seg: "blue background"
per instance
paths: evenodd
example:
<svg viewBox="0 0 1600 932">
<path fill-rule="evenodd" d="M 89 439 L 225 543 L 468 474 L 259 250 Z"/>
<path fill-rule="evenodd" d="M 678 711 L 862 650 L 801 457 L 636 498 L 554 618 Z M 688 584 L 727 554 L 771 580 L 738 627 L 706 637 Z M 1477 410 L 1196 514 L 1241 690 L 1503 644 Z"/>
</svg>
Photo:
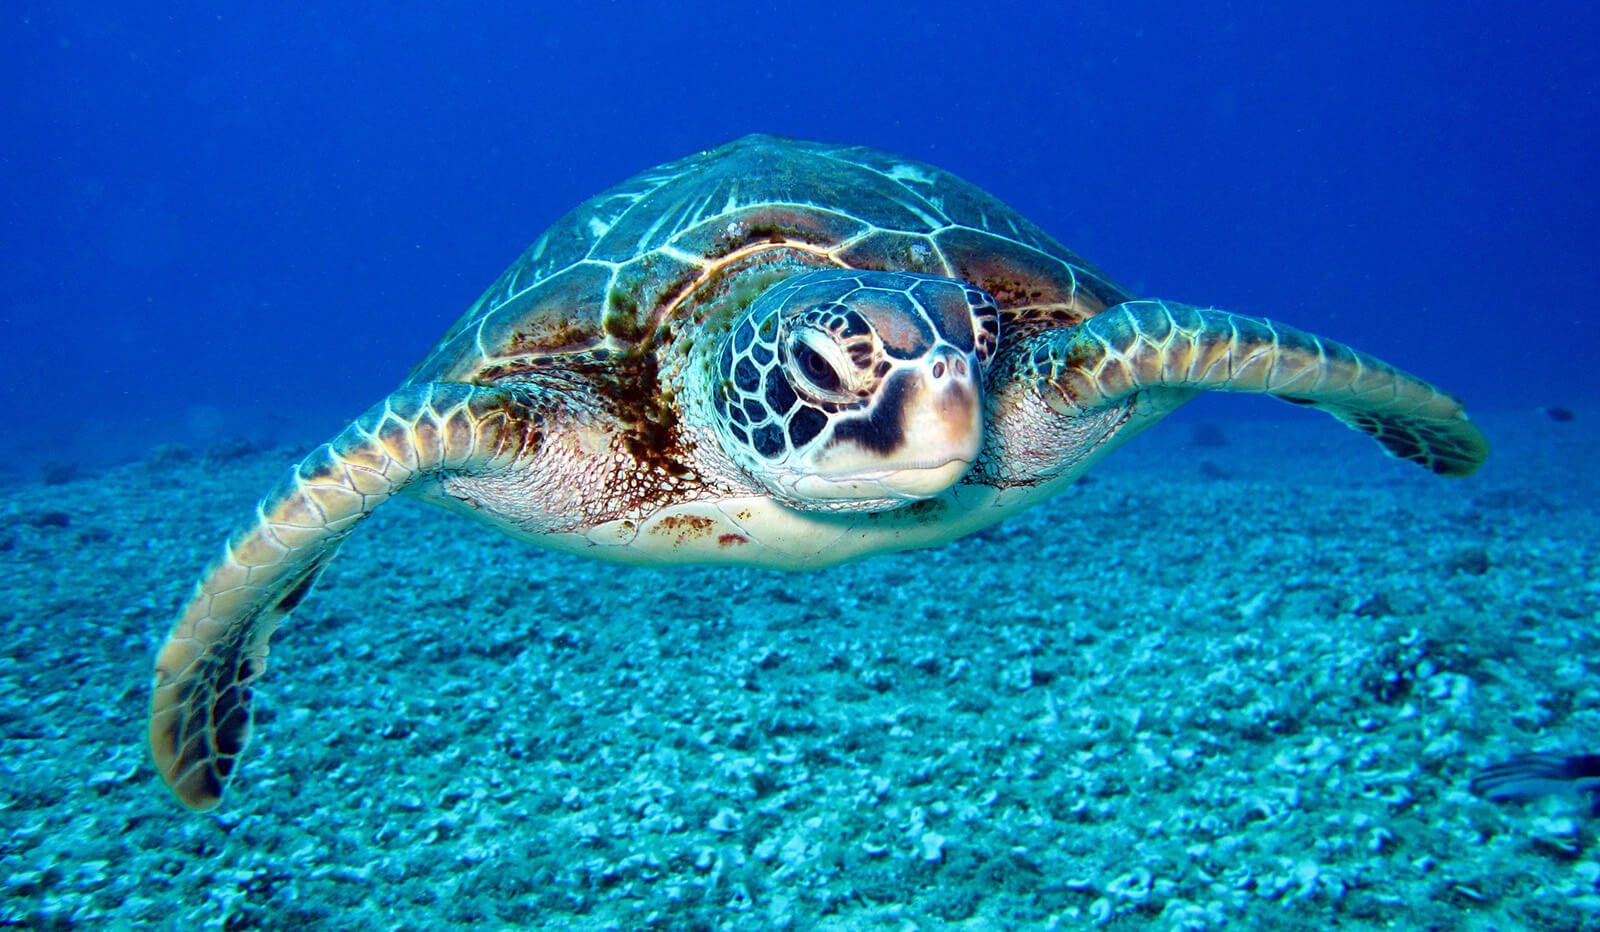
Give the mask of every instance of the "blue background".
<svg viewBox="0 0 1600 932">
<path fill-rule="evenodd" d="M 872 145 L 936 163 L 988 188 L 1139 292 L 1271 316 L 1353 343 L 1438 382 L 1479 410 L 1596 401 L 1600 131 L 1600 16 L 1590 4 L 1360 2 L 1310 10 L 1284 3 L 959 4 L 944 2 L 797 5 L 751 2 L 704 4 L 545 5 L 80 3 L 10 5 L 3 18 L 3 186 L 0 382 L 6 402 L 8 458 L 135 458 L 162 440 L 205 445 L 238 433 L 263 441 L 321 439 L 397 384 L 450 322 L 553 218 L 638 169 L 754 131 Z"/>
</svg>

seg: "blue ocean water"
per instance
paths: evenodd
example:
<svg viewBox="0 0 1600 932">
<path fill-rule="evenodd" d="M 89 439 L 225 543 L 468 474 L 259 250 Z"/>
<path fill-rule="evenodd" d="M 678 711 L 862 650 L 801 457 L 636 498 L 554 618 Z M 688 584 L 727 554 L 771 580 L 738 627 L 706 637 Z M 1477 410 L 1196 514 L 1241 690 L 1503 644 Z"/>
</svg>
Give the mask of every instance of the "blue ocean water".
<svg viewBox="0 0 1600 932">
<path fill-rule="evenodd" d="M 0 924 L 26 927 L 803 929 L 1371 927 L 1600 928 L 1600 859 L 1585 808 L 1473 792 L 1486 763 L 1589 768 L 1600 712 L 1595 489 L 1600 211 L 1600 12 L 1574 4 L 961 3 L 427 4 L 15 3 L 0 20 L 0 258 L 0 389 L 9 417 L 0 441 Z M 1391 461 L 1326 418 L 1260 399 L 1206 398 L 1047 506 L 949 545 L 798 576 L 745 569 L 625 569 L 526 548 L 441 511 L 387 505 L 360 529 L 277 640 L 258 694 L 257 737 L 224 806 L 196 816 L 161 788 L 143 733 L 155 647 L 202 564 L 291 458 L 385 395 L 507 264 L 566 209 L 641 169 L 754 132 L 867 145 L 940 165 L 991 191 L 1137 292 L 1273 317 L 1358 346 L 1460 394 L 1496 444 L 1489 468 L 1458 484 Z"/>
<path fill-rule="evenodd" d="M 1472 409 L 1590 403 L 1597 397 L 1593 297 L 1600 289 L 1600 209 L 1593 154 L 1600 149 L 1600 13 L 1575 3 L 1296 7 L 1265 3 L 968 4 L 947 2 L 873 3 L 835 9 L 718 1 L 688 8 L 664 4 L 475 4 L 469 12 L 433 4 L 271 5 L 48 3 L 15 6 L 0 25 L 5 205 L 0 240 L 8 281 L 1 303 L 0 382 L 8 410 L 7 461 L 121 461 L 164 441 L 204 446 L 232 436 L 298 441 L 323 437 L 395 385 L 449 323 L 548 223 L 582 199 L 642 168 L 755 131 L 875 146 L 935 163 L 989 189 L 1136 291 L 1288 320 L 1387 357 L 1464 396 Z"/>
</svg>

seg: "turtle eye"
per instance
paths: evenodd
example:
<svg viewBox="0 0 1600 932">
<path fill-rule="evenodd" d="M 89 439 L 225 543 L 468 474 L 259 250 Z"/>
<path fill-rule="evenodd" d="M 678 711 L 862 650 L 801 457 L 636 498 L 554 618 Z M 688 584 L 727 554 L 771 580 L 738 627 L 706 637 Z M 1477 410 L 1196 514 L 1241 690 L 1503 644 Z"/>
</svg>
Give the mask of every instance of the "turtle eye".
<svg viewBox="0 0 1600 932">
<path fill-rule="evenodd" d="M 820 353 L 803 343 L 796 346 L 795 354 L 796 362 L 802 375 L 815 387 L 828 392 L 838 391 L 842 383 L 836 370 Z"/>
<path fill-rule="evenodd" d="M 838 362 L 832 358 L 835 354 L 815 345 L 813 341 L 797 335 L 790 343 L 789 352 L 793 371 L 798 378 L 799 387 L 815 397 L 827 400 L 845 400 L 853 395 L 847 388 Z"/>
</svg>

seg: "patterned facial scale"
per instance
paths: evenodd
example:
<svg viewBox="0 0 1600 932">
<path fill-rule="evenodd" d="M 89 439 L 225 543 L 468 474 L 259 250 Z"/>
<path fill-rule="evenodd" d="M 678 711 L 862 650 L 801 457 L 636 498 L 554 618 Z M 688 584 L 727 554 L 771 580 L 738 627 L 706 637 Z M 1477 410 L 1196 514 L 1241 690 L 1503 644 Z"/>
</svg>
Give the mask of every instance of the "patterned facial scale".
<svg viewBox="0 0 1600 932">
<path fill-rule="evenodd" d="M 918 438 L 907 435 L 903 405 L 919 379 L 962 376 L 981 390 L 982 373 L 999 339 L 998 312 L 990 295 L 961 281 L 918 274 L 853 270 L 831 270 L 800 274 L 773 286 L 755 302 L 725 340 L 718 357 L 718 380 L 711 399 L 728 453 L 784 497 L 795 497 L 794 477 L 818 472 L 828 453 L 843 444 L 854 444 L 883 471 L 915 458 Z"/>
</svg>

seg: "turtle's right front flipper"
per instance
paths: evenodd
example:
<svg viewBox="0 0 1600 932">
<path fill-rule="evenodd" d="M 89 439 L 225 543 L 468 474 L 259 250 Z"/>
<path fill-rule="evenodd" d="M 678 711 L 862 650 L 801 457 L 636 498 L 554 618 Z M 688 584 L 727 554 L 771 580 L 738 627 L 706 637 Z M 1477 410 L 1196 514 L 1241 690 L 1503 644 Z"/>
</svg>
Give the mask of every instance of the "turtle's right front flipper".
<svg viewBox="0 0 1600 932">
<path fill-rule="evenodd" d="M 1034 397 L 1067 420 L 1125 405 L 1140 396 L 1159 417 L 1201 390 L 1270 394 L 1282 400 L 1323 410 L 1376 440 L 1388 453 L 1448 477 L 1468 476 L 1484 463 L 1490 449 L 1482 432 L 1468 418 L 1458 400 L 1417 377 L 1342 344 L 1271 320 L 1157 300 L 1136 300 L 1117 305 L 1073 327 L 1044 332 L 1022 341 L 1013 358 L 1014 371 L 1001 381 L 1016 392 Z"/>
<path fill-rule="evenodd" d="M 333 440 L 311 452 L 258 506 L 253 517 L 234 532 L 183 608 L 157 658 L 149 725 L 150 750 L 160 773 L 177 796 L 192 809 L 209 809 L 218 803 L 248 738 L 251 719 L 251 684 L 265 669 L 268 639 L 275 627 L 303 598 L 347 534 L 376 507 L 420 477 L 434 473 L 490 473 L 527 454 L 541 443 L 541 420 L 511 390 L 437 383 L 405 386 L 351 424 Z"/>
</svg>

